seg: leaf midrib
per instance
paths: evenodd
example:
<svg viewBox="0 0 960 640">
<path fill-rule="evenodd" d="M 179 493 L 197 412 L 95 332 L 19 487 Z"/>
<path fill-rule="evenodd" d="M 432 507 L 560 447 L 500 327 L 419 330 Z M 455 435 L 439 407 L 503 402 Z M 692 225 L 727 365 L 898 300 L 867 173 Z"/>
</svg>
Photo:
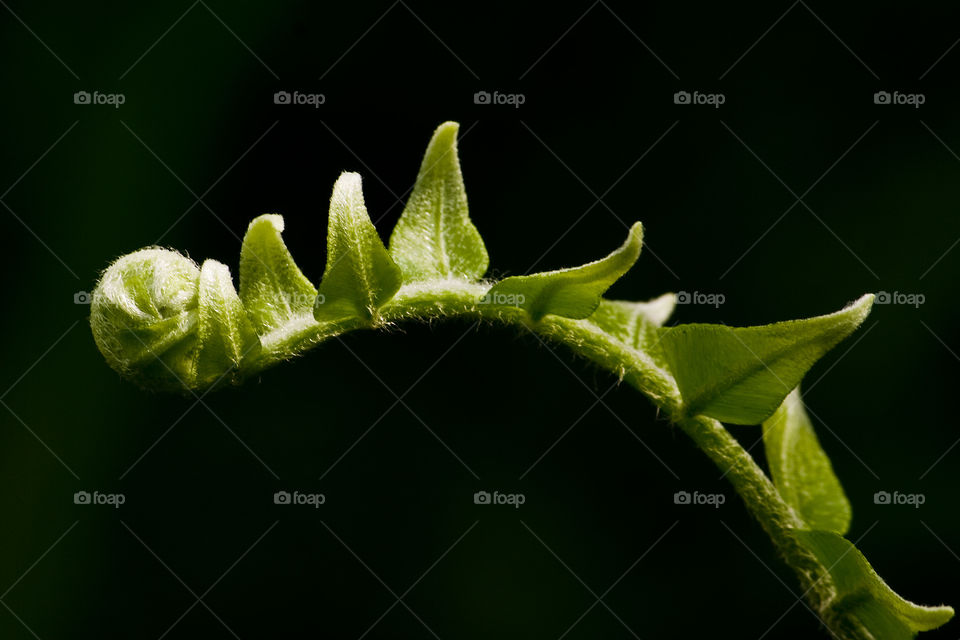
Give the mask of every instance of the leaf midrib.
<svg viewBox="0 0 960 640">
<path fill-rule="evenodd" d="M 778 363 L 793 351 L 799 347 L 807 346 L 818 341 L 817 339 L 791 343 L 774 351 L 768 362 L 757 355 L 745 345 L 741 345 L 757 360 L 756 364 L 749 365 L 740 376 L 730 383 L 722 379 L 711 386 L 707 386 L 696 402 L 686 403 L 688 415 L 693 416 L 701 413 L 704 409 L 747 379 L 766 369 L 785 387 L 785 392 L 789 393 L 792 389 L 785 384 L 773 370 L 772 366 Z M 831 331 L 822 335 L 827 336 L 833 336 L 835 332 Z M 731 328 L 731 332 L 737 331 Z"/>
</svg>

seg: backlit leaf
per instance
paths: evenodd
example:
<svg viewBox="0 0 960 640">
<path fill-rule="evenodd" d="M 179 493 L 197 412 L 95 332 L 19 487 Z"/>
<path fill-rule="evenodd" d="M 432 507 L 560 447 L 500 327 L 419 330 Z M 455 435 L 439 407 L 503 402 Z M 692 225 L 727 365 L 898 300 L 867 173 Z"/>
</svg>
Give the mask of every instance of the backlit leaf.
<svg viewBox="0 0 960 640">
<path fill-rule="evenodd" d="M 676 294 L 668 293 L 646 302 L 615 301 L 603 299 L 588 320 L 608 334 L 634 349 L 648 353 L 659 366 L 667 368 L 660 344 L 660 336 L 657 330 L 670 316 L 676 303 Z"/>
<path fill-rule="evenodd" d="M 707 324 L 686 324 L 662 330 L 661 344 L 671 371 L 676 379 L 689 415 L 703 414 L 721 421 L 736 424 L 759 424 L 769 417 L 817 360 L 855 330 L 867 316 L 872 306 L 874 295 L 868 294 L 843 310 L 827 315 L 806 319 L 753 327 L 740 328 Z"/>
<path fill-rule="evenodd" d="M 351 317 L 373 319 L 377 309 L 392 298 L 403 282 L 400 270 L 391 258 L 370 219 L 363 200 L 361 177 L 356 173 L 343 173 L 335 184 L 331 198 L 327 242 L 327 266 L 319 289 L 313 316 L 319 321 L 331 321 Z"/>
<path fill-rule="evenodd" d="M 243 359 L 254 355 L 260 344 L 258 336 L 248 318 L 234 287 L 228 267 L 214 260 L 206 260 L 201 267 L 198 287 L 197 347 L 195 362 L 194 380 L 186 380 L 187 386 L 194 388 L 205 388 L 229 376 L 231 381 L 235 381 L 232 374 L 237 373 Z"/>
<path fill-rule="evenodd" d="M 254 327 L 261 336 L 282 326 L 297 317 L 311 314 L 317 293 L 313 285 L 302 273 L 293 260 L 281 236 L 284 229 L 283 217 L 275 214 L 267 214 L 254 219 L 250 224 L 243 240 L 240 261 L 240 298 Z"/>
<path fill-rule="evenodd" d="M 447 121 L 436 129 L 425 153 L 414 188 L 390 239 L 390 254 L 400 268 L 406 282 L 434 279 L 456 279 L 479 280 L 488 268 L 488 256 L 481 236 L 469 219 L 467 201 L 457 150 L 457 135 L 459 124 Z"/>
<path fill-rule="evenodd" d="M 827 568 L 838 593 L 822 615 L 830 628 L 841 632 L 844 638 L 873 638 L 877 640 L 908 640 L 914 638 L 918 632 L 932 630 L 944 624 L 953 617 L 954 611 L 950 606 L 927 607 L 914 604 L 900 597 L 878 576 L 866 559 L 853 544 L 835 533 L 823 531 L 796 531 L 795 535 L 801 543 L 814 554 L 822 565 Z"/>
<path fill-rule="evenodd" d="M 829 459 L 821 446 L 805 409 L 797 387 L 787 397 L 771 417 L 763 423 L 763 439 L 772 478 L 779 493 L 810 528 L 834 532 L 843 535 L 849 528 L 851 517 L 851 507 L 840 483 L 835 475 Z"/>
<path fill-rule="evenodd" d="M 548 313 L 576 319 L 589 317 L 599 306 L 601 297 L 611 285 L 629 270 L 636 261 L 641 251 L 643 234 L 642 225 L 638 222 L 633 225 L 624 244 L 605 258 L 577 267 L 523 276 L 508 277 L 492 287 L 481 303 L 515 306 L 526 310 L 536 322 Z"/>
</svg>

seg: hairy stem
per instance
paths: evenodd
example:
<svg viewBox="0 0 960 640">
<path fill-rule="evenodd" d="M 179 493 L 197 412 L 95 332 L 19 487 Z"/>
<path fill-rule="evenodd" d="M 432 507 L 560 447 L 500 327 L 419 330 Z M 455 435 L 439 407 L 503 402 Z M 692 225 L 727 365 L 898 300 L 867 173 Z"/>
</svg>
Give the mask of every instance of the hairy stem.
<svg viewBox="0 0 960 640">
<path fill-rule="evenodd" d="M 773 543 L 778 553 L 797 575 L 805 596 L 818 612 L 823 610 L 835 593 L 833 582 L 828 572 L 811 552 L 801 545 L 792 533 L 796 529 L 803 528 L 803 524 L 794 511 L 782 498 L 771 481 L 751 456 L 718 420 L 704 416 L 681 419 L 677 424 L 714 463 L 723 473 L 743 500 L 749 511 L 758 521 Z"/>
<path fill-rule="evenodd" d="M 542 339 L 565 346 L 578 356 L 585 357 L 641 391 L 695 442 L 724 474 L 772 541 L 779 554 L 796 573 L 808 599 L 820 611 L 835 593 L 830 576 L 812 554 L 801 546 L 790 532 L 802 525 L 794 511 L 782 498 L 760 466 L 719 421 L 703 416 L 686 417 L 679 390 L 670 373 L 662 369 L 647 355 L 615 339 L 588 321 L 549 316 L 535 323 L 522 309 L 482 303 L 488 285 L 457 280 L 443 280 L 404 285 L 373 321 L 365 322 L 354 320 L 337 323 L 318 323 L 306 316 L 263 338 L 263 352 L 245 366 L 245 374 L 250 375 L 335 336 L 357 329 L 387 328 L 399 322 L 454 318 L 492 322 L 524 328 Z"/>
</svg>

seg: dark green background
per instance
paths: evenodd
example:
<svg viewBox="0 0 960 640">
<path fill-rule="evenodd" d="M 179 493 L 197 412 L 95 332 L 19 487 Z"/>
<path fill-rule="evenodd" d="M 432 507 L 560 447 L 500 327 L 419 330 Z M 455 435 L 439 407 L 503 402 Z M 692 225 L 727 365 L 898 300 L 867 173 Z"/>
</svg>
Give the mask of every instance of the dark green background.
<svg viewBox="0 0 960 640">
<path fill-rule="evenodd" d="M 246 223 L 261 212 L 283 213 L 290 248 L 306 274 L 318 282 L 325 262 L 326 202 L 341 169 L 363 173 L 368 208 L 387 237 L 433 127 L 448 118 L 462 122 L 461 156 L 474 220 L 486 240 L 494 276 L 556 267 L 592 260 L 620 244 L 630 221 L 643 220 L 649 243 L 636 268 L 610 294 L 639 300 L 667 291 L 723 293 L 726 305 L 679 307 L 674 320 L 752 324 L 829 312 L 869 290 L 924 294 L 923 307 L 877 306 L 861 332 L 818 364 L 806 380 L 816 427 L 854 506 L 852 538 L 895 589 L 917 602 L 960 604 L 960 521 L 956 517 L 959 448 L 958 433 L 954 404 L 960 371 L 955 280 L 960 249 L 943 255 L 960 237 L 960 98 L 956 90 L 960 48 L 943 55 L 960 37 L 960 11 L 943 3 L 675 4 L 367 3 L 46 3 L 6 0 L 0 12 L 4 152 L 0 158 L 3 317 L 0 579 L 0 638 L 230 637 L 359 637 L 414 583 L 367 636 L 460 638 L 515 637 L 557 639 L 602 596 L 566 638 L 824 637 L 814 616 L 797 602 L 798 586 L 718 471 L 632 388 L 613 389 L 614 378 L 516 331 L 464 325 L 408 326 L 388 334 L 357 334 L 329 344 L 242 387 L 195 399 L 148 394 L 117 378 L 97 352 L 86 325 L 89 308 L 71 301 L 116 256 L 156 242 L 236 267 Z M 325 493 L 322 509 L 273 505 L 272 494 L 280 489 Z M 526 494 L 521 509 L 474 505 L 471 495 L 480 489 Z M 122 509 L 73 505 L 76 490 L 124 493 Z M 727 495 L 720 509 L 674 505 L 679 489 Z M 277 90 L 324 93 L 320 109 L 272 104 Z M 724 93 L 721 109 L 673 104 L 677 90 Z M 922 108 L 872 104 L 878 90 L 924 93 Z M 78 90 L 124 93 L 122 108 L 73 104 Z M 875 505 L 878 490 L 925 494 L 922 508 Z M 521 108 L 473 104 L 480 90 L 525 94 Z M 757 427 L 732 429 L 748 447 L 761 435 Z M 929 638 L 957 636 L 956 622 Z"/>
</svg>

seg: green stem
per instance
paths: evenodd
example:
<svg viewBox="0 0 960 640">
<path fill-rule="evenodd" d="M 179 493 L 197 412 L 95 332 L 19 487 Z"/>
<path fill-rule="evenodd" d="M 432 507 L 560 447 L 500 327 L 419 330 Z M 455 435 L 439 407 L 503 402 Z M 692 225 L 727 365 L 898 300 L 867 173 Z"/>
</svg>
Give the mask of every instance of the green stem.
<svg viewBox="0 0 960 640">
<path fill-rule="evenodd" d="M 686 417 L 678 386 L 670 374 L 661 368 L 646 354 L 618 341 L 587 320 L 573 320 L 551 315 L 535 323 L 520 308 L 480 303 L 489 286 L 457 280 L 426 282 L 403 286 L 372 323 L 353 320 L 335 323 L 317 323 L 307 316 L 263 338 L 263 350 L 254 360 L 244 363 L 243 372 L 250 375 L 303 351 L 321 342 L 352 330 L 382 328 L 404 321 L 421 321 L 441 318 L 486 321 L 521 327 L 549 341 L 564 345 L 577 355 L 585 357 L 635 387 L 645 395 L 695 442 L 724 474 L 772 541 L 779 554 L 796 573 L 808 599 L 820 611 L 834 593 L 832 581 L 822 565 L 790 533 L 802 524 L 793 510 L 781 497 L 770 480 L 756 462 L 719 421 L 703 416 Z"/>
<path fill-rule="evenodd" d="M 782 498 L 771 481 L 751 456 L 718 420 L 700 415 L 680 420 L 678 425 L 714 463 L 723 473 L 743 500 L 748 510 L 758 521 L 773 543 L 779 555 L 797 575 L 806 598 L 817 611 L 823 611 L 836 592 L 832 579 L 827 570 L 814 555 L 797 541 L 792 531 L 805 528 L 796 513 Z"/>
</svg>

